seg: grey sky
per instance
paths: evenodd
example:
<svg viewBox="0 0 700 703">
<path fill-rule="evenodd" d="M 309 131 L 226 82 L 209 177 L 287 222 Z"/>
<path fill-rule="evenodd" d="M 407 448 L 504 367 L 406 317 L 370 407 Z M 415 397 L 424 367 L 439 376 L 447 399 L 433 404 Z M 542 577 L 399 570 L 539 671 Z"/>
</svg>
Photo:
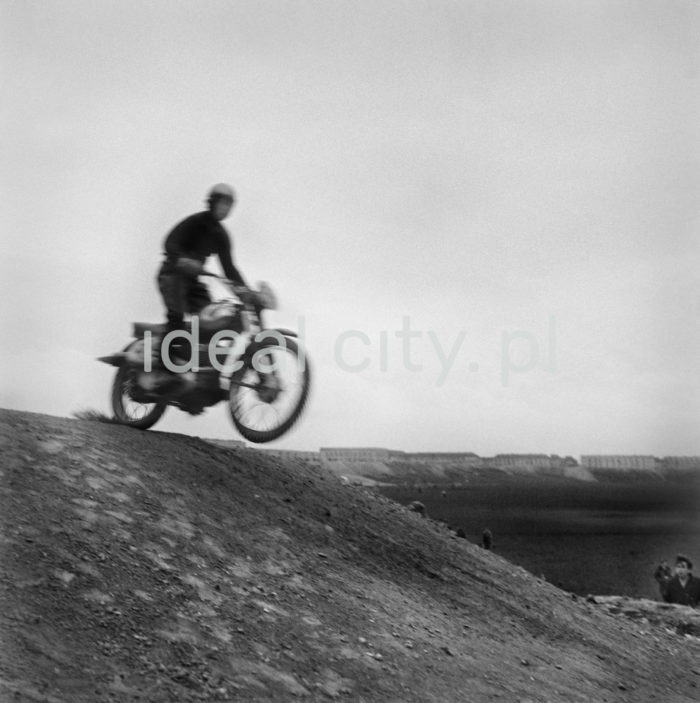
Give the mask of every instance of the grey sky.
<svg viewBox="0 0 700 703">
<path fill-rule="evenodd" d="M 700 454 L 697 269 L 700 9 L 697 2 L 454 1 L 407 2 L 182 2 L 48 2 L 0 2 L 3 162 L 0 225 L 7 242 L 3 258 L 5 374 L 0 399 L 4 406 L 63 414 L 88 405 L 106 410 L 111 371 L 93 359 L 125 344 L 131 319 L 161 319 L 162 311 L 154 280 L 163 236 L 176 221 L 200 208 L 207 186 L 222 180 L 234 183 L 240 203 L 226 224 L 234 237 L 236 261 L 250 280 L 270 280 L 283 304 L 270 322 L 303 328 L 316 374 L 312 403 L 298 428 L 275 446 L 312 449 L 322 445 L 375 445 L 406 449 L 581 453 Z M 195 419 L 171 411 L 159 427 L 208 436 L 235 436 L 222 405 Z M 399 336 L 405 323 L 420 337 Z M 337 349 L 343 333 L 360 332 Z"/>
</svg>

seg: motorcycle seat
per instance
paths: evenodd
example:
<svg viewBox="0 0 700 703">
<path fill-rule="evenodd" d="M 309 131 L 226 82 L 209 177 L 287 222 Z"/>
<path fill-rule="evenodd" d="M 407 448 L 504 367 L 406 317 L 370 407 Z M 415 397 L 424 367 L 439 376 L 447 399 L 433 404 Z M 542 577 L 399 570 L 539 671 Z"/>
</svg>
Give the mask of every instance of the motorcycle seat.
<svg viewBox="0 0 700 703">
<path fill-rule="evenodd" d="M 165 323 L 134 322 L 133 325 L 133 336 L 136 338 L 142 338 L 147 331 L 151 332 L 154 335 L 160 335 L 164 334 L 166 327 Z M 189 321 L 182 326 L 188 331 L 191 331 L 191 326 Z"/>
</svg>

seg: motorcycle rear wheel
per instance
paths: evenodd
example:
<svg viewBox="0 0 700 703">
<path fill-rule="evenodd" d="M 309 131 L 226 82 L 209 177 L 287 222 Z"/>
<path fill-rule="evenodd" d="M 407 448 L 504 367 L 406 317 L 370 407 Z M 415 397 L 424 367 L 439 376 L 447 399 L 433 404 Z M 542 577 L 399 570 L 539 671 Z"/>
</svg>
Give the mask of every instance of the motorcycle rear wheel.
<svg viewBox="0 0 700 703">
<path fill-rule="evenodd" d="M 229 396 L 229 409 L 232 420 L 239 433 L 247 440 L 254 443 L 264 443 L 277 439 L 289 430 L 299 418 L 306 404 L 310 386 L 311 375 L 308 359 L 301 357 L 297 342 L 285 336 L 283 345 L 274 339 L 265 340 L 260 344 L 255 353 L 245 358 L 243 366 L 232 375 Z M 272 367 L 272 371 L 266 372 L 265 367 Z"/>
<path fill-rule="evenodd" d="M 167 401 L 159 401 L 151 403 L 143 403 L 133 399 L 132 392 L 136 382 L 136 373 L 127 366 L 123 366 L 118 369 L 112 386 L 111 401 L 115 418 L 122 424 L 133 428 L 145 430 L 153 426 L 163 415 L 167 407 Z"/>
</svg>

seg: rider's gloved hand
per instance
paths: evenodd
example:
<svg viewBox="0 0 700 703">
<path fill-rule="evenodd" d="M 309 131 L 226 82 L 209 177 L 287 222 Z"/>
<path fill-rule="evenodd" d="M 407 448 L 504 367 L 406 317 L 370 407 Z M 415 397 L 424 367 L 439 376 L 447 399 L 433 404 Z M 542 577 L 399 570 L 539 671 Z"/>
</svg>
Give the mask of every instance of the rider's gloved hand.
<svg viewBox="0 0 700 703">
<path fill-rule="evenodd" d="M 185 257 L 181 257 L 177 260 L 176 267 L 181 273 L 183 273 L 188 276 L 195 277 L 201 273 L 203 269 L 203 263 L 196 259 Z"/>
</svg>

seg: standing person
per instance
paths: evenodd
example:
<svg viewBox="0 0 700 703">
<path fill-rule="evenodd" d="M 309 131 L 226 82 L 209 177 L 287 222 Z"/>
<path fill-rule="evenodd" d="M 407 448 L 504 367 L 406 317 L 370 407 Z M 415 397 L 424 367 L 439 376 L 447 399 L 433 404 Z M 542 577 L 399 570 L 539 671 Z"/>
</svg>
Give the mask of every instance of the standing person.
<svg viewBox="0 0 700 703">
<path fill-rule="evenodd" d="M 669 603 L 673 603 L 695 607 L 700 603 L 700 579 L 694 578 L 692 574 L 692 563 L 689 558 L 683 555 L 678 555 L 676 559 L 675 570 L 675 574 L 667 583 L 665 591 L 664 600 Z"/>
<path fill-rule="evenodd" d="M 231 238 L 221 223 L 230 213 L 235 203 L 235 193 L 229 185 L 221 183 L 211 187 L 206 201 L 207 209 L 192 215 L 179 222 L 168 234 L 164 243 L 165 259 L 158 273 L 158 286 L 167 310 L 167 320 L 164 336 L 170 332 L 184 329 L 184 313 L 197 313 L 211 301 L 207 289 L 196 277 L 202 272 L 206 260 L 210 255 L 217 254 L 226 277 L 239 287 L 246 287 L 245 281 L 233 262 Z M 181 346 L 175 349 L 177 355 L 186 355 L 186 350 Z"/>
</svg>

